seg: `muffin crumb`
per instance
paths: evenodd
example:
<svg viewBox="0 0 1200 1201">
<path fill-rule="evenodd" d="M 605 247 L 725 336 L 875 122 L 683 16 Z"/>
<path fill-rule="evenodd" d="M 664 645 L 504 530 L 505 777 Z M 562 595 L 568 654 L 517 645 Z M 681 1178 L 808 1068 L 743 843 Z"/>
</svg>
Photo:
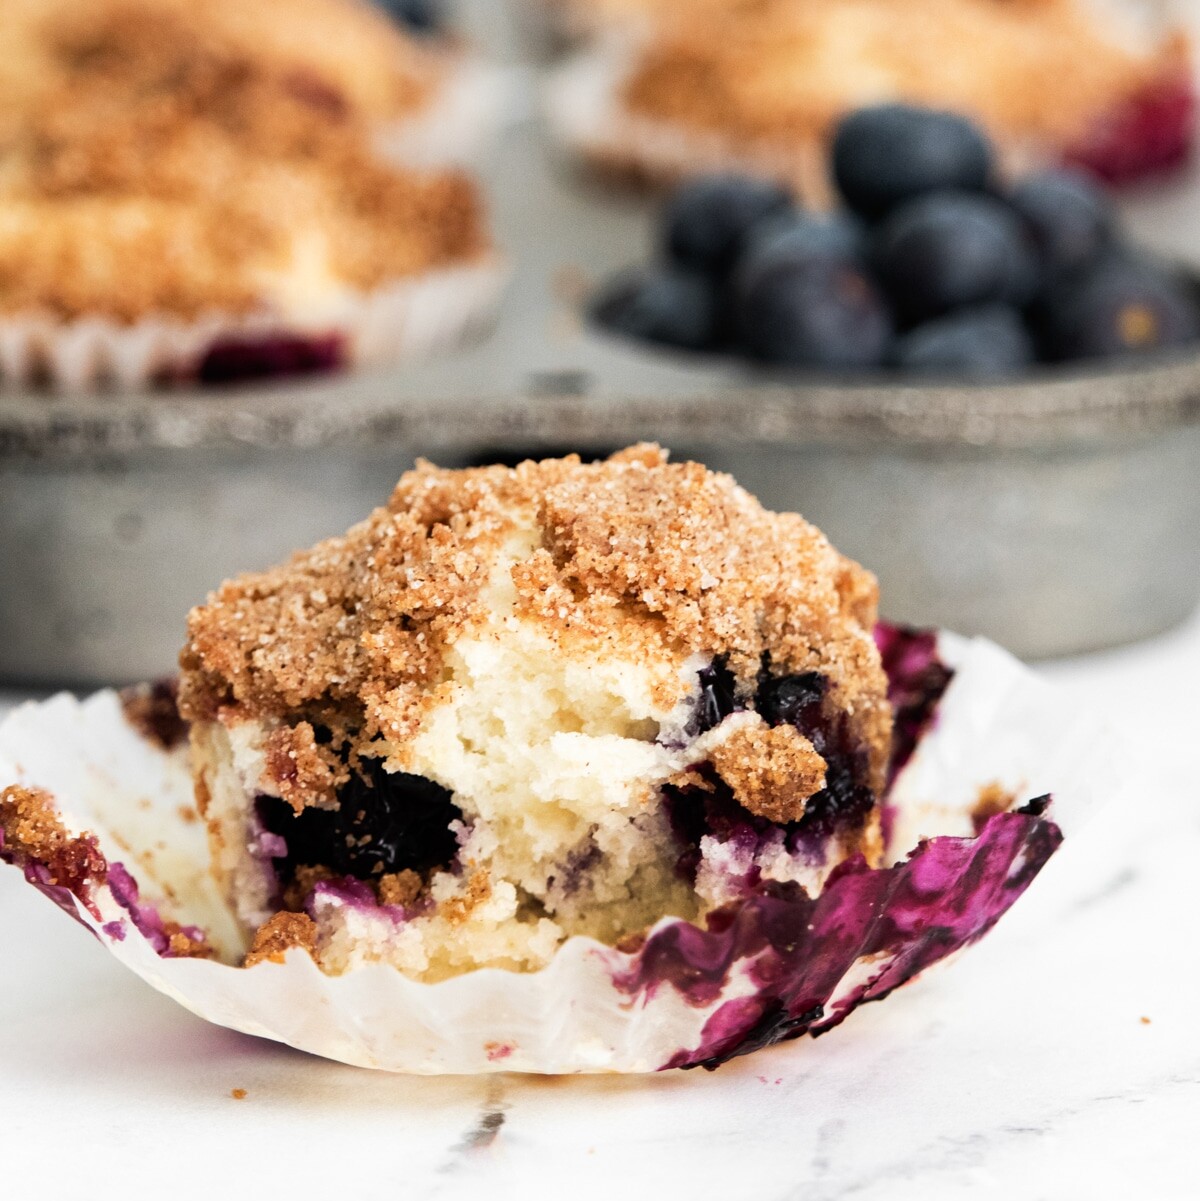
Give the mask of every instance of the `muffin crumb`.
<svg viewBox="0 0 1200 1201">
<path fill-rule="evenodd" d="M 304 914 L 281 911 L 268 920 L 255 934 L 251 949 L 244 959 L 243 966 L 248 968 L 265 961 L 282 964 L 288 951 L 299 946 L 312 956 L 316 947 L 317 928 L 312 919 Z"/>
<path fill-rule="evenodd" d="M 778 824 L 798 821 L 803 815 L 807 800 L 825 787 L 826 763 L 808 738 L 789 725 L 770 727 L 758 716 L 741 724 L 710 751 L 710 762 L 720 777 L 728 784 L 739 804 L 752 813 Z"/>
</svg>

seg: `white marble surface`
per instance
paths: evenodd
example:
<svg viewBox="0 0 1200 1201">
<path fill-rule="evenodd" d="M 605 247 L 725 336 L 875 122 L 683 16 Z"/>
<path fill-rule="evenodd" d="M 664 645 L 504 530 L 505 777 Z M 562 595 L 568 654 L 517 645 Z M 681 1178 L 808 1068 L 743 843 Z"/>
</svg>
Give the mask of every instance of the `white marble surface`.
<svg viewBox="0 0 1200 1201">
<path fill-rule="evenodd" d="M 1200 786 L 1191 759 L 1200 729 L 1200 620 L 1152 644 L 1047 667 L 1066 687 L 1111 701 L 1142 763 L 1142 786 L 1072 840 L 996 932 L 956 963 L 858 1014 L 828 1037 L 774 1049 L 719 1070 L 639 1079 L 406 1079 L 345 1068 L 205 1025 L 126 974 L 102 949 L 9 871 L 0 872 L 0 1193 L 12 1201 L 87 1192 L 94 1198 L 260 1196 L 265 1183 L 309 1195 L 423 1198 L 612 1197 L 858 1199 L 1196 1197 L 1195 1135 L 1200 1116 L 1200 1026 L 1193 1016 L 1200 975 L 1195 949 L 1195 864 L 1200 858 Z"/>
</svg>

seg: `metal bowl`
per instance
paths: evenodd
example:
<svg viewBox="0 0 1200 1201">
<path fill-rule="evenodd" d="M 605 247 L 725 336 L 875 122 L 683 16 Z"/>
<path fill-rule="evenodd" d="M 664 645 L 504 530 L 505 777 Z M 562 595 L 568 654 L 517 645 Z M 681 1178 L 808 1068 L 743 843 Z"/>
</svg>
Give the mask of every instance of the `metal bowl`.
<svg viewBox="0 0 1200 1201">
<path fill-rule="evenodd" d="M 514 128 L 488 171 L 499 236 L 517 269 L 499 328 L 488 342 L 402 372 L 241 389 L 67 399 L 35 394 L 0 394 L 0 680 L 83 685 L 151 677 L 172 669 L 187 609 L 232 572 L 267 566 L 292 550 L 344 529 L 380 502 L 418 454 L 453 466 L 520 449 L 598 449 L 650 438 L 733 474 L 771 507 L 800 510 L 881 577 L 886 614 L 991 636 L 1026 657 L 1064 654 L 1148 636 L 1186 617 L 1200 594 L 1200 353 L 1088 372 L 1041 372 L 1009 385 L 959 387 L 767 378 L 733 362 L 673 356 L 597 337 L 583 328 L 577 312 L 581 285 L 645 255 L 654 216 L 645 203 L 589 188 L 557 166 L 530 122 Z"/>
</svg>

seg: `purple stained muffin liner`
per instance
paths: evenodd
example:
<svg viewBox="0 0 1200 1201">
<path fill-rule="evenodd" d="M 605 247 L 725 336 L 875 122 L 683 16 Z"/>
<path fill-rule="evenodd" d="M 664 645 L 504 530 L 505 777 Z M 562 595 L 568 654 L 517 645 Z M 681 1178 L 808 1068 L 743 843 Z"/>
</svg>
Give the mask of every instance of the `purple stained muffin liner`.
<svg viewBox="0 0 1200 1201">
<path fill-rule="evenodd" d="M 939 657 L 947 642 L 932 634 L 887 627 L 878 635 L 898 714 L 887 864 L 873 869 L 859 858 L 837 867 L 817 897 L 789 884 L 764 884 L 751 897 L 709 914 L 703 928 L 667 917 L 634 944 L 615 948 L 573 937 L 540 972 L 475 971 L 437 984 L 421 984 L 377 963 L 334 977 L 323 975 L 304 951 L 292 951 L 284 962 L 237 969 L 239 934 L 209 874 L 201 824 L 179 817 L 191 794 L 184 747 L 169 748 L 130 727 L 115 693 L 100 694 L 83 703 L 64 696 L 17 711 L 0 730 L 0 783 L 33 783 L 52 793 L 71 832 L 93 832 L 98 853 L 112 852 L 105 879 L 50 885 L 46 865 L 26 861 L 0 844 L 0 857 L 23 868 L 27 879 L 91 929 L 116 956 L 154 985 L 207 1019 L 345 1062 L 389 1070 L 427 1073 L 644 1071 L 717 1065 L 783 1040 L 827 1033 L 863 1003 L 882 999 L 915 975 L 982 937 L 1023 893 L 1088 806 L 1119 788 L 1108 734 L 1004 653 L 983 642 L 952 645 L 953 673 Z M 1014 797 L 1009 811 L 980 813 L 980 794 L 1001 787 Z M 214 958 L 179 958 L 179 948 L 206 942 Z M 166 860 L 138 852 L 166 838 L 175 853 Z"/>
<path fill-rule="evenodd" d="M 213 313 L 188 322 L 160 313 L 127 325 L 101 316 L 62 320 L 47 313 L 0 315 L 0 387 L 44 385 L 56 391 L 134 390 L 162 384 L 211 384 L 387 365 L 418 359 L 445 351 L 483 331 L 493 319 L 509 274 L 501 259 L 490 255 L 392 282 L 372 292 L 340 295 L 323 311 L 283 313 L 266 310 L 244 315 Z"/>
</svg>

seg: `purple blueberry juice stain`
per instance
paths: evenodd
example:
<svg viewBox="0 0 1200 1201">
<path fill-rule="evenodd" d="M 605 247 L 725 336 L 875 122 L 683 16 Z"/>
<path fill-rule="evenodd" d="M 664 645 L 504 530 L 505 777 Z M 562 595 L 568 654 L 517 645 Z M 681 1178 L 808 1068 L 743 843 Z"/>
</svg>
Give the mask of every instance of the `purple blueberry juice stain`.
<svg viewBox="0 0 1200 1201">
<path fill-rule="evenodd" d="M 107 882 L 112 897 L 128 914 L 133 925 L 151 945 L 161 958 L 173 958 L 178 957 L 171 947 L 171 936 L 164 921 L 155 906 L 141 900 L 139 885 L 121 862 L 109 863 Z M 194 944 L 203 944 L 205 940 L 204 932 L 196 926 L 177 926 L 177 932 Z"/>
<path fill-rule="evenodd" d="M 206 351 L 196 370 L 196 377 L 202 385 L 228 384 L 246 380 L 329 373 L 340 369 L 346 362 L 345 340 L 341 334 L 315 335 L 264 334 L 260 335 L 232 336 L 216 340 Z"/>
<path fill-rule="evenodd" d="M 895 715 L 893 745 L 888 777 L 890 783 L 909 760 L 918 743 L 934 720 L 937 706 L 953 677 L 953 672 L 940 660 L 937 631 L 881 623 L 876 627 L 875 638 L 888 682 L 888 697 Z"/>
<path fill-rule="evenodd" d="M 702 1008 L 717 1000 L 736 966 L 746 971 L 758 992 L 720 1005 L 707 1021 L 697 1046 L 678 1051 L 663 1068 L 716 1067 L 736 1056 L 808 1033 L 817 1036 L 837 1026 L 857 1005 L 881 999 L 926 968 L 984 935 L 1019 897 L 1062 842 L 1061 831 L 1044 815 L 1048 797 L 1017 811 L 992 817 L 978 838 L 939 837 L 922 843 L 906 861 L 889 868 L 870 869 L 860 857 L 838 865 L 818 897 L 809 897 L 798 885 L 765 886 L 760 894 L 709 916 L 706 930 L 680 922 L 651 934 L 628 968 L 614 976 L 617 987 L 631 997 L 650 996 L 663 987 L 673 988 L 690 1004 Z M 867 957 L 879 967 L 840 997 L 837 986 L 856 963 Z"/>
</svg>

